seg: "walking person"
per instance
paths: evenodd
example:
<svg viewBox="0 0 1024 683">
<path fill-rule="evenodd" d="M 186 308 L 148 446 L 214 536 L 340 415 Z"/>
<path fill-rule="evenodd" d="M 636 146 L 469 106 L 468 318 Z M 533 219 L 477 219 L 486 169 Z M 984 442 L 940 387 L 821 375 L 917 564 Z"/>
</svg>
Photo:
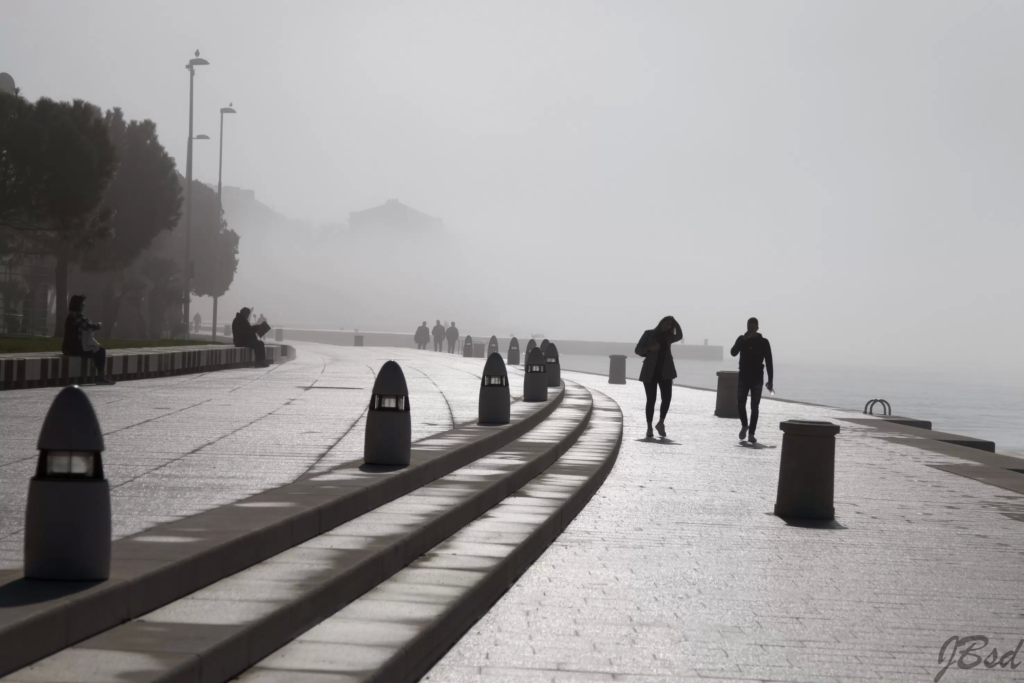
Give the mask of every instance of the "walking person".
<svg viewBox="0 0 1024 683">
<path fill-rule="evenodd" d="M 446 336 L 448 347 L 448 353 L 453 354 L 455 351 L 457 342 L 459 338 L 459 331 L 454 321 L 452 321 L 451 325 L 446 331 Z"/>
<path fill-rule="evenodd" d="M 425 320 L 421 324 L 417 329 L 414 336 L 414 340 L 418 350 L 425 350 L 430 339 L 430 332 Z"/>
<path fill-rule="evenodd" d="M 672 392 L 672 382 L 677 376 L 671 351 L 670 344 L 683 340 L 683 333 L 673 316 L 665 316 L 655 328 L 645 331 L 635 349 L 636 354 L 645 357 L 639 379 L 644 383 L 647 398 L 646 407 L 647 432 L 645 438 L 652 438 L 655 427 L 661 437 L 666 437 L 666 432 L 664 422 L 671 402 Z M 655 403 L 659 389 L 661 393 L 660 416 L 659 422 L 652 427 Z"/>
<path fill-rule="evenodd" d="M 773 362 L 770 342 L 758 332 L 759 326 L 757 318 L 751 317 L 747 323 L 747 332 L 738 337 L 730 352 L 733 357 L 739 355 L 738 398 L 738 410 L 741 422 L 740 440 L 758 443 L 755 435 L 759 414 L 759 404 L 762 393 L 762 385 L 773 391 Z M 748 392 L 750 396 L 750 417 L 748 430 L 746 405 Z M 767 383 L 764 382 L 764 372 L 767 368 Z"/>
<path fill-rule="evenodd" d="M 86 359 L 92 359 L 97 372 L 96 385 L 112 385 L 116 382 L 105 377 L 106 350 L 94 338 L 93 333 L 103 328 L 101 323 L 93 323 L 83 314 L 86 297 L 82 295 L 75 295 L 70 298 L 68 305 L 68 314 L 65 322 L 64 335 L 62 343 L 62 354 L 71 357 L 80 357 Z"/>
<path fill-rule="evenodd" d="M 193 331 L 196 333 L 200 332 L 201 324 L 201 317 L 199 312 L 196 312 L 193 318 Z"/>
<path fill-rule="evenodd" d="M 432 333 L 434 344 L 434 352 L 441 352 L 445 335 L 445 327 L 442 325 L 440 320 L 436 320 L 436 324 L 432 329 Z"/>
</svg>

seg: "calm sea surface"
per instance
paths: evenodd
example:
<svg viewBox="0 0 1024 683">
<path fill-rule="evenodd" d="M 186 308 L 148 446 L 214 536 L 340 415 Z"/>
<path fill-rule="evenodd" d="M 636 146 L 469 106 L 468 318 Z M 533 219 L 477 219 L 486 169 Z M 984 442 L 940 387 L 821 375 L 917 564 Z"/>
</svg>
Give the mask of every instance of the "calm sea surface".
<svg viewBox="0 0 1024 683">
<path fill-rule="evenodd" d="M 777 364 L 775 370 L 775 389 L 777 397 L 860 411 L 871 398 L 884 398 L 892 404 L 893 414 L 932 421 L 934 429 L 996 441 L 997 452 L 1024 454 L 1024 375 L 1005 376 L 937 371 L 904 370 Z M 736 369 L 736 361 L 731 358 L 726 362 L 675 361 L 678 374 L 676 384 L 715 389 L 717 381 L 716 371 Z M 566 369 L 607 375 L 609 363 L 608 357 L 564 355 L 561 359 L 562 366 Z M 627 357 L 627 377 L 637 379 L 643 359 Z"/>
</svg>

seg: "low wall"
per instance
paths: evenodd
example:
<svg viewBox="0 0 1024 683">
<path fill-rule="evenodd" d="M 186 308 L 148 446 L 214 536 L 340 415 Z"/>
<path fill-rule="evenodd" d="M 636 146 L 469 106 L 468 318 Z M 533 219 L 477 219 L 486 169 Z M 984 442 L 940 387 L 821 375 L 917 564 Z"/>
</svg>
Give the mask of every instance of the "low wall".
<svg viewBox="0 0 1024 683">
<path fill-rule="evenodd" d="M 108 378 L 119 381 L 250 367 L 254 364 L 254 352 L 250 349 L 218 345 L 203 346 L 108 350 L 106 374 Z M 61 386 L 72 384 L 93 382 L 96 378 L 95 366 L 91 360 L 54 354 L 39 353 L 35 354 L 7 354 L 0 356 L 0 390 Z M 267 360 L 272 363 L 281 363 L 295 358 L 295 350 L 291 346 L 266 344 Z"/>
<path fill-rule="evenodd" d="M 633 356 L 636 343 L 552 339 L 556 344 L 560 354 L 605 356 L 616 354 Z M 353 346 L 356 333 L 352 331 L 318 330 L 284 328 L 283 333 L 285 340 L 303 341 L 348 346 Z M 675 344 L 672 348 L 673 356 L 678 359 L 720 361 L 724 358 L 723 346 Z M 415 348 L 412 333 L 395 333 L 367 331 L 357 333 L 364 338 L 363 345 L 368 346 Z M 506 352 L 509 341 L 509 337 L 497 337 L 502 353 Z M 480 336 L 470 333 L 474 341 L 487 343 L 491 335 Z M 520 349 L 524 351 L 529 338 L 520 338 Z M 427 349 L 433 349 L 432 339 Z M 447 351 L 447 341 L 443 349 Z M 461 351 L 461 339 L 458 351 Z M 270 334 L 274 334 L 276 330 L 272 330 Z"/>
</svg>

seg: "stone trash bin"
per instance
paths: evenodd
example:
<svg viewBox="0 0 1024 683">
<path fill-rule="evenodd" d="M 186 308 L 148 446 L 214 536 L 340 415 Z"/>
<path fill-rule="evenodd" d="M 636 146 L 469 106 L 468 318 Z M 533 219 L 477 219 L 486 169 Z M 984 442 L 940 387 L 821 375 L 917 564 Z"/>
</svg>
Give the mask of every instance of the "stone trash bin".
<svg viewBox="0 0 1024 683">
<path fill-rule="evenodd" d="M 510 341 L 507 354 L 508 358 L 507 365 L 519 365 L 520 361 L 520 351 L 518 339 L 515 336 Z"/>
<path fill-rule="evenodd" d="M 354 346 L 360 347 L 364 346 L 364 335 L 354 335 Z"/>
<path fill-rule="evenodd" d="M 834 519 L 835 435 L 841 431 L 838 425 L 825 421 L 786 420 L 779 425 L 783 435 L 777 498 L 773 514 L 782 517 L 827 520 Z"/>
<path fill-rule="evenodd" d="M 473 358 L 485 358 L 485 346 L 483 342 L 474 342 L 473 347 Z"/>
<path fill-rule="evenodd" d="M 609 384 L 626 384 L 626 355 L 610 355 Z"/>
<path fill-rule="evenodd" d="M 275 342 L 284 342 L 284 330 L 280 328 L 275 328 Z"/>
<path fill-rule="evenodd" d="M 738 371 L 720 371 L 716 373 L 718 378 L 716 405 L 714 414 L 718 417 L 739 419 L 738 406 Z"/>
</svg>

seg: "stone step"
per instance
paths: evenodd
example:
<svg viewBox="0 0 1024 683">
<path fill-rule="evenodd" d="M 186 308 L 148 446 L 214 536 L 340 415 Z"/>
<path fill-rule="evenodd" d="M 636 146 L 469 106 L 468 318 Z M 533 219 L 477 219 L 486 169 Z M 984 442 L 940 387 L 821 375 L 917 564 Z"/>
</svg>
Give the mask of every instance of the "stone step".
<svg viewBox="0 0 1024 683">
<path fill-rule="evenodd" d="M 344 608 L 250 668 L 238 678 L 240 683 L 317 683 L 371 681 L 401 682 L 418 680 L 503 595 L 581 511 L 613 467 L 622 440 L 622 415 L 616 403 L 604 394 L 593 391 L 594 409 L 589 425 L 576 444 L 545 471 L 489 511 Z"/>
<path fill-rule="evenodd" d="M 561 404 L 542 423 L 518 439 L 462 467 L 322 534 L 161 608 L 59 652 L 7 676 L 4 681 L 49 681 L 74 672 L 79 681 L 200 681 L 214 683 L 230 679 L 368 591 L 489 510 L 553 464 L 577 441 L 589 422 L 593 405 L 589 391 L 571 383 Z"/>
<path fill-rule="evenodd" d="M 463 425 L 412 444 L 411 465 L 398 470 L 362 467 L 356 462 L 183 519 L 152 527 L 143 533 L 114 541 L 110 579 L 103 582 L 50 582 L 25 580 L 20 572 L 0 572 L 0 675 L 6 674 L 127 621 L 140 616 L 271 557 L 421 487 L 507 445 L 541 424 L 564 401 L 564 384 L 543 403 L 513 403 L 510 424 L 501 426 Z"/>
</svg>

